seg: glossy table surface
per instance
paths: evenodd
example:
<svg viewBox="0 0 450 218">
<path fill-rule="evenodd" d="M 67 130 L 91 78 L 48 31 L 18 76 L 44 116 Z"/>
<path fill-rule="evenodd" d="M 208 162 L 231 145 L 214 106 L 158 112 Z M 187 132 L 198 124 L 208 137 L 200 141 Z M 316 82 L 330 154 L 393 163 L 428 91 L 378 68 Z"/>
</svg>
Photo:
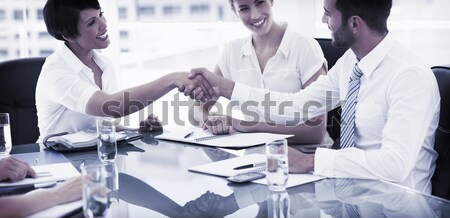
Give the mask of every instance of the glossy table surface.
<svg viewBox="0 0 450 218">
<path fill-rule="evenodd" d="M 119 146 L 119 153 L 114 164 L 117 168 L 117 177 L 119 184 L 119 202 L 110 206 L 107 217 L 276 217 L 277 213 L 286 214 L 290 217 L 443 217 L 450 217 L 450 201 L 417 192 L 413 190 L 383 181 L 348 179 L 325 179 L 290 188 L 285 192 L 270 192 L 267 186 L 249 183 L 241 185 L 231 184 L 224 178 L 201 174 L 187 171 L 189 167 L 229 158 L 254 153 L 264 153 L 264 147 L 260 146 L 238 150 L 228 150 L 198 146 L 166 141 L 156 141 L 153 134 L 145 134 L 143 139 L 134 142 L 130 145 Z M 74 166 L 79 167 L 82 160 L 98 159 L 96 151 L 64 153 Z M 44 158 L 47 151 L 42 151 L 40 155 Z M 74 216 L 83 216 L 80 213 Z"/>
</svg>

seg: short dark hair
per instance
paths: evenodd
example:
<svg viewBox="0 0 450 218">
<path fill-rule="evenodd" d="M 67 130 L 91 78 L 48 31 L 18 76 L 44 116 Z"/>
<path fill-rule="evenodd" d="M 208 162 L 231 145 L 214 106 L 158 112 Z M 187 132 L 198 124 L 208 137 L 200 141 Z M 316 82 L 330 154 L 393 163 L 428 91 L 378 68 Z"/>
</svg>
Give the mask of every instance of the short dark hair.
<svg viewBox="0 0 450 218">
<path fill-rule="evenodd" d="M 235 12 L 234 1 L 235 0 L 229 0 L 230 5 L 232 10 Z"/>
<path fill-rule="evenodd" d="M 342 15 L 342 20 L 344 24 L 351 16 L 358 16 L 362 18 L 371 29 L 380 34 L 384 34 L 388 32 L 387 25 L 387 20 L 389 16 L 392 5 L 392 0 L 336 0 L 336 9 L 340 11 Z"/>
<path fill-rule="evenodd" d="M 66 41 L 62 36 L 69 37 L 75 37 L 79 36 L 78 26 L 79 16 L 81 11 L 87 9 L 101 9 L 100 5 L 98 0 L 48 0 L 44 7 L 43 11 L 44 19 L 47 29 L 48 33 L 58 40 Z"/>
</svg>

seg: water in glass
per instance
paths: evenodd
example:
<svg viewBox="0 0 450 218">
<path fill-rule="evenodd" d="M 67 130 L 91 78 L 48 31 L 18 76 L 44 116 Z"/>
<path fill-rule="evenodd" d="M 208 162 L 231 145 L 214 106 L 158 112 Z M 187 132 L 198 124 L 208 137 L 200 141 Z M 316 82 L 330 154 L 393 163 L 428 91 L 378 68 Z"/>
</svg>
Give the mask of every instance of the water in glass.
<svg viewBox="0 0 450 218">
<path fill-rule="evenodd" d="M 285 190 L 288 179 L 288 162 L 287 145 L 287 141 L 284 139 L 280 140 L 276 140 L 268 143 L 266 143 L 266 152 L 267 164 L 266 168 L 267 172 L 266 178 L 268 182 L 270 189 L 273 190 L 281 191 Z"/>
<path fill-rule="evenodd" d="M 9 155 L 11 151 L 12 147 L 12 143 L 10 126 L 9 119 L 9 114 L 7 113 L 0 113 L 0 156 L 3 155 Z"/>
<path fill-rule="evenodd" d="M 115 159 L 117 155 L 117 144 L 115 138 L 115 120 L 111 118 L 99 118 L 97 121 L 97 133 L 98 137 L 97 141 L 98 155 L 101 161 L 106 162 L 114 162 Z"/>
</svg>

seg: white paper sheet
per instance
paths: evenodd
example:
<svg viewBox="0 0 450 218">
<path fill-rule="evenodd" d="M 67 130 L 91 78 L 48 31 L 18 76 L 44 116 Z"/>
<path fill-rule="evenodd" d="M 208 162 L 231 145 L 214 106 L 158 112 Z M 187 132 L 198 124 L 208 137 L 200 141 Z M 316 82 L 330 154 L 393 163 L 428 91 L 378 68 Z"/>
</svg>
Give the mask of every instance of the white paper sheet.
<svg viewBox="0 0 450 218">
<path fill-rule="evenodd" d="M 165 130 L 163 134 L 155 137 L 157 139 L 161 139 L 181 142 L 190 143 L 208 146 L 226 148 L 241 148 L 259 145 L 270 141 L 292 137 L 293 135 L 266 133 L 256 132 L 258 133 L 242 133 L 236 132 L 235 134 L 221 135 L 215 135 L 202 129 L 198 127 L 188 127 L 186 128 L 178 128 L 175 130 Z"/>
<path fill-rule="evenodd" d="M 29 185 L 43 183 L 53 182 L 58 181 L 62 181 L 72 177 L 79 176 L 80 174 L 74 166 L 70 163 L 61 163 L 41 165 L 33 167 L 37 174 L 46 173 L 50 173 L 52 176 L 46 176 L 35 178 L 27 178 L 23 180 L 16 182 L 0 182 L 0 187 L 8 187 L 25 185 Z"/>
</svg>

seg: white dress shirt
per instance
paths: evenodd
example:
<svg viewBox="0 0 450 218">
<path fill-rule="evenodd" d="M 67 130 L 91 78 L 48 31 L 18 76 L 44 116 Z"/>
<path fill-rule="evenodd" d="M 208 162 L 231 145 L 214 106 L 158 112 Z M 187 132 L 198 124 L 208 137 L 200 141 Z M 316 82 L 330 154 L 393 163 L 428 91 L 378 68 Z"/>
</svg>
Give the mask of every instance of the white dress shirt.
<svg viewBox="0 0 450 218">
<path fill-rule="evenodd" d="M 263 72 L 262 72 L 252 41 L 252 36 L 233 40 L 228 43 L 226 43 L 218 61 L 218 65 L 224 77 L 239 83 L 258 88 L 263 88 L 272 91 L 291 93 L 297 92 L 303 88 L 305 83 L 326 63 L 323 53 L 317 41 L 312 38 L 309 38 L 295 32 L 287 26 L 279 47 L 275 55 L 268 60 L 266 64 Z M 266 122 L 263 114 L 258 114 L 258 111 L 249 107 L 249 112 L 243 110 L 246 120 Z"/>
<path fill-rule="evenodd" d="M 36 103 L 40 136 L 37 142 L 42 142 L 43 138 L 49 134 L 64 132 L 74 133 L 87 128 L 94 128 L 96 117 L 86 114 L 86 105 L 94 93 L 100 89 L 95 83 L 93 73 L 90 68 L 83 64 L 67 46 L 63 45 L 56 51 L 47 58 L 43 66 L 37 83 L 36 92 Z M 97 51 L 94 51 L 94 60 L 103 72 L 102 77 L 102 90 L 108 93 L 113 93 L 119 91 L 117 77 L 110 60 Z"/>
<path fill-rule="evenodd" d="M 358 65 L 364 74 L 361 79 L 361 83 L 355 117 L 355 141 L 356 147 L 338 150 L 324 149 L 319 148 L 315 154 L 314 170 L 316 174 L 331 177 L 366 178 L 388 180 L 427 193 L 431 193 L 431 184 L 430 180 L 435 168 L 435 161 L 437 154 L 434 150 L 434 134 L 439 120 L 440 96 L 436 80 L 431 70 L 407 49 L 398 43 L 388 34 L 372 51 L 359 61 Z M 338 106 L 346 98 L 349 78 L 357 59 L 353 52 L 349 49 L 329 72 L 327 76 L 322 76 L 314 83 L 299 92 L 290 94 L 271 92 L 236 83 L 231 97 L 231 101 L 237 101 L 241 104 L 248 99 L 258 102 L 270 100 L 277 103 L 268 109 L 258 105 L 258 109 L 267 113 L 276 114 L 288 121 L 295 118 L 300 119 L 317 116 Z M 294 104 L 288 107 L 286 102 Z"/>
<path fill-rule="evenodd" d="M 260 66 L 252 41 L 252 35 L 245 38 L 236 39 L 226 43 L 218 61 L 218 65 L 224 77 L 239 83 L 258 88 L 263 88 L 272 91 L 291 93 L 297 92 L 304 88 L 304 83 L 308 81 L 327 63 L 320 46 L 316 40 L 310 37 L 307 37 L 295 31 L 286 24 L 287 26 L 279 47 L 274 56 L 268 60 L 262 72 Z M 263 114 L 258 113 L 259 111 L 250 107 L 243 110 L 244 114 L 243 119 L 250 121 L 256 121 L 265 122 L 269 121 Z M 324 142 L 333 142 L 327 133 Z M 270 121 L 277 122 L 276 117 L 271 117 Z"/>
<path fill-rule="evenodd" d="M 288 25 L 286 29 L 279 47 L 275 55 L 268 60 L 262 73 L 255 50 L 252 43 L 252 36 L 233 40 L 225 44 L 223 51 L 218 60 L 218 65 L 224 77 L 243 84 L 254 87 L 267 89 L 273 91 L 293 93 L 303 89 L 304 85 L 326 62 L 322 51 L 317 41 L 294 31 Z"/>
</svg>

